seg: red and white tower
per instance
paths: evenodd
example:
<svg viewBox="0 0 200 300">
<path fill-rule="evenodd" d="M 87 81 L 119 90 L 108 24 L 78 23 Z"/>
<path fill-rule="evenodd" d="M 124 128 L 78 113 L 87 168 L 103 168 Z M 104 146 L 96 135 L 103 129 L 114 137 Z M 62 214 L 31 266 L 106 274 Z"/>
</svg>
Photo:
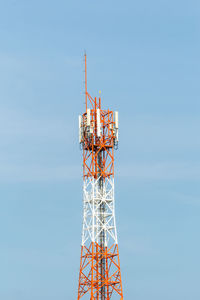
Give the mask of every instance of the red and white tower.
<svg viewBox="0 0 200 300">
<path fill-rule="evenodd" d="M 79 140 L 83 153 L 83 223 L 81 253 L 79 278 L 78 295 L 78 299 L 98 300 L 123 299 L 121 275 L 117 235 L 116 227 L 115 214 L 114 187 L 114 149 L 117 149 L 118 143 L 118 112 L 114 112 L 110 110 L 105 110 L 101 108 L 101 98 L 92 98 L 87 90 L 87 75 L 86 54 L 85 56 L 85 101 L 86 109 L 84 113 L 79 116 Z"/>
</svg>

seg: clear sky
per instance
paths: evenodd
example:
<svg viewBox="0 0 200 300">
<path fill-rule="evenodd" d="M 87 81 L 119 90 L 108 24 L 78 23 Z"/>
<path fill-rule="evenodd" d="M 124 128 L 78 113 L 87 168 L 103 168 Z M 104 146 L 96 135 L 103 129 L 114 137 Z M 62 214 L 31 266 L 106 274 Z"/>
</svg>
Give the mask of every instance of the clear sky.
<svg viewBox="0 0 200 300">
<path fill-rule="evenodd" d="M 124 300 L 200 300 L 199 282 L 200 274 L 200 136 L 200 2 L 196 0 L 175 0 L 107 1 L 88 0 L 82 1 L 56 0 L 0 0 L 0 300 L 61 300 L 76 299 L 80 253 L 82 206 L 81 154 L 78 143 L 78 114 L 84 110 L 83 69 L 83 52 L 88 51 L 88 89 L 93 97 L 101 90 L 103 107 L 119 111 L 120 129 L 120 140 L 119 149 L 116 153 L 116 210 L 124 294 Z"/>
</svg>

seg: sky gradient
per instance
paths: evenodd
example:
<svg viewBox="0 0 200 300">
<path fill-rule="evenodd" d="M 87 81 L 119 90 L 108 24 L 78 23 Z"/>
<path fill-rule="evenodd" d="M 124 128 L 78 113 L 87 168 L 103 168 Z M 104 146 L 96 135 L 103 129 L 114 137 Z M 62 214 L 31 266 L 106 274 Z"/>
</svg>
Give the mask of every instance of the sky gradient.
<svg viewBox="0 0 200 300">
<path fill-rule="evenodd" d="M 115 156 L 115 179 L 116 213 L 124 295 L 124 300 L 178 300 L 200 300 L 199 280 L 200 276 L 200 242 L 199 238 L 200 226 L 200 83 L 200 2 L 196 0 L 89 1 L 45 0 L 0 0 L 0 233 L 0 299 L 7 300 L 61 300 L 76 299 L 78 283 L 82 217 L 82 184 L 81 153 L 78 142 L 78 115 L 84 111 L 84 74 L 83 53 L 87 50 L 88 66 L 88 90 L 92 96 L 98 96 L 98 91 L 102 90 L 102 107 L 119 111 L 119 148 Z"/>
</svg>

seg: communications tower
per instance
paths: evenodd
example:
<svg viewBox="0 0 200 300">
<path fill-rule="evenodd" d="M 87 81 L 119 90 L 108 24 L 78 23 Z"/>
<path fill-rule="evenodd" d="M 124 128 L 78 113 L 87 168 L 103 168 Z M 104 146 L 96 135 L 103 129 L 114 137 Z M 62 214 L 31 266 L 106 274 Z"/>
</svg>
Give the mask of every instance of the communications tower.
<svg viewBox="0 0 200 300">
<path fill-rule="evenodd" d="M 92 98 L 87 90 L 87 72 L 86 53 L 85 56 L 85 112 L 79 116 L 79 141 L 83 154 L 83 219 L 82 238 L 78 294 L 78 299 L 99 300 L 105 300 L 116 299 L 123 300 L 122 284 L 116 226 L 115 215 L 114 186 L 114 151 L 118 146 L 118 112 L 114 112 L 109 109 L 105 110 L 101 108 L 101 98 Z"/>
</svg>

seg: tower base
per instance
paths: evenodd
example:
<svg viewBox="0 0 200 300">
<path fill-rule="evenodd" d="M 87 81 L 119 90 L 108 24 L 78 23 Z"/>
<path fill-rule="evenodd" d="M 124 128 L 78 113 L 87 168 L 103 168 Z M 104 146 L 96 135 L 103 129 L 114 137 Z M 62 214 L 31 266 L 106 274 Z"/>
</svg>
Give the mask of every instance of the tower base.
<svg viewBox="0 0 200 300">
<path fill-rule="evenodd" d="M 79 275 L 78 300 L 82 298 L 82 299 L 99 300 L 110 300 L 112 296 L 115 292 L 116 296 L 115 299 L 123 300 L 122 284 L 121 279 L 121 274 L 119 257 L 118 244 L 113 244 L 110 248 L 106 247 L 101 247 L 97 242 L 92 242 L 87 248 L 84 244 L 81 249 L 80 271 Z"/>
</svg>

